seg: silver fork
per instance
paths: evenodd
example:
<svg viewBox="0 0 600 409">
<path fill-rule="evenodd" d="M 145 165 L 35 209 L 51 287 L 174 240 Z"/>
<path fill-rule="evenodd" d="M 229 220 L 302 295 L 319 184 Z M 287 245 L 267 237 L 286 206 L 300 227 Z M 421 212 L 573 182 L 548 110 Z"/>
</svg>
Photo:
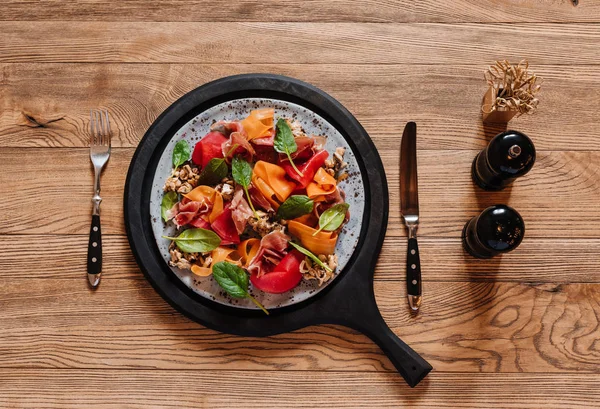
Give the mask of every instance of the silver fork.
<svg viewBox="0 0 600 409">
<path fill-rule="evenodd" d="M 100 179 L 102 171 L 109 159 L 111 150 L 111 134 L 109 118 L 107 110 L 92 110 L 90 113 L 90 130 L 91 134 L 90 147 L 90 158 L 94 168 L 95 179 L 94 182 L 94 195 L 92 199 L 93 204 L 92 221 L 88 248 L 87 267 L 87 273 L 89 282 L 93 288 L 97 287 L 100 281 L 102 270 L 102 248 L 101 235 L 100 212 L 99 210 L 102 199 L 100 196 Z"/>
</svg>

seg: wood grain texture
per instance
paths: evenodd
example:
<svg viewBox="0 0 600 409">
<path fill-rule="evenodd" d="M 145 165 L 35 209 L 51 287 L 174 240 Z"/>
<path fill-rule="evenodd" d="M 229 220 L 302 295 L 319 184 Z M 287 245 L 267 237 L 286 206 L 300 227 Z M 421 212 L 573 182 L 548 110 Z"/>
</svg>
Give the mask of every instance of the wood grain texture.
<svg viewBox="0 0 600 409">
<path fill-rule="evenodd" d="M 267 63 L 300 63 L 443 64 L 473 64 L 490 63 L 499 57 L 518 61 L 526 57 L 532 64 L 552 64 L 563 65 L 600 63 L 600 31 L 596 24 L 571 24 L 533 23 L 524 25 L 488 24 L 432 24 L 312 23 L 168 23 L 73 22 L 68 24 L 60 22 L 11 22 L 0 22 L 0 34 L 4 40 L 0 48 L 0 62 L 96 62 Z"/>
<path fill-rule="evenodd" d="M 88 147 L 89 109 L 101 106 L 110 110 L 113 129 L 113 146 L 135 147 L 153 121 L 175 100 L 203 83 L 228 75 L 252 72 L 272 72 L 299 78 L 320 87 L 344 104 L 363 125 L 382 150 L 393 149 L 398 143 L 402 123 L 414 119 L 419 125 L 418 149 L 483 149 L 491 137 L 503 130 L 500 126 L 482 126 L 479 109 L 486 87 L 482 72 L 490 61 L 483 60 L 474 65 L 384 65 L 346 64 L 342 65 L 177 64 L 0 64 L 0 147 Z M 533 137 L 537 150 L 600 150 L 600 140 L 596 133 L 597 113 L 600 109 L 600 73 L 595 66 L 553 66 L 534 66 L 536 72 L 544 78 L 540 107 L 535 115 L 514 119 L 510 125 Z M 565 105 L 565 95 L 569 95 L 569 103 Z"/>
<path fill-rule="evenodd" d="M 521 213 L 526 223 L 526 237 L 554 237 L 599 238 L 600 210 L 598 203 L 600 188 L 597 183 L 600 172 L 600 152 L 540 152 L 533 170 L 514 184 L 512 188 L 499 192 L 485 192 L 475 187 L 470 178 L 470 168 L 477 151 L 419 151 L 419 192 L 421 207 L 421 224 L 419 230 L 420 236 L 459 238 L 465 223 L 486 207 L 498 203 L 509 203 Z M 9 172 L 0 172 L 0 196 L 7 199 L 0 201 L 0 234 L 87 234 L 89 230 L 93 175 L 87 148 L 56 148 L 49 151 L 43 148 L 20 149 L 16 148 L 3 148 L 0 152 L 0 162 L 8 169 L 17 169 L 24 163 L 28 163 L 29 178 L 25 187 L 22 179 Z M 133 148 L 114 149 L 102 180 L 103 202 L 101 208 L 104 234 L 124 234 L 122 194 L 129 162 L 134 152 Z M 379 147 L 387 174 L 390 193 L 390 215 L 388 230 L 389 236 L 401 236 L 405 234 L 400 218 L 398 192 L 398 154 L 396 149 L 383 149 Z M 44 197 L 44 215 L 43 219 L 31 217 L 30 209 L 39 206 L 39 197 Z"/>
<path fill-rule="evenodd" d="M 71 408 L 318 408 L 600 408 L 600 160 L 600 140 L 596 132 L 600 107 L 600 1 L 582 0 L 577 8 L 568 0 L 313 0 L 307 1 L 139 0 L 113 1 L 5 0 L 0 11 L 0 407 Z M 141 137 L 161 112 L 183 94 L 212 79 L 246 72 L 273 72 L 306 80 L 331 94 L 352 112 L 369 132 L 382 156 L 390 189 L 390 220 L 388 234 L 375 273 L 376 299 L 391 328 L 435 366 L 433 371 L 416 389 L 409 389 L 377 346 L 356 331 L 327 324 L 267 338 L 234 337 L 207 329 L 175 312 L 148 284 L 134 262 L 124 234 L 121 197 L 129 161 Z M 539 154 L 532 172 L 504 192 L 486 193 L 473 187 L 469 175 L 471 160 L 503 126 L 482 126 L 479 108 L 486 87 L 481 74 L 487 65 L 498 59 L 529 60 L 534 71 L 545 78 L 536 115 L 515 119 L 509 125 L 532 136 Z M 424 275 L 424 305 L 416 317 L 407 312 L 403 267 L 406 241 L 398 210 L 398 147 L 401 128 L 409 119 L 419 123 L 418 157 L 422 224 L 419 231 Z M 111 113 L 115 147 L 103 179 L 104 278 L 98 291 L 89 290 L 84 273 L 93 181 L 87 150 L 89 109 L 105 106 Z M 515 252 L 490 260 L 476 260 L 464 254 L 459 237 L 463 224 L 489 204 L 508 203 L 522 213 L 527 226 L 525 240 Z"/>
<path fill-rule="evenodd" d="M 32 12 L 30 2 L 21 0 L 5 0 L 0 16 L 0 20 L 58 20 L 91 21 L 103 20 L 114 21 L 200 21 L 204 22 L 223 21 L 290 21 L 313 22 L 518 22 L 600 22 L 600 5 L 594 1 L 581 1 L 579 7 L 573 7 L 570 0 L 463 0 L 447 1 L 425 0 L 417 4 L 410 0 L 388 0 L 382 1 L 366 0 L 316 0 L 299 2 L 292 0 L 246 0 L 231 2 L 220 0 L 212 1 L 172 0 L 156 2 L 141 0 L 117 1 L 108 6 L 103 0 L 70 1 L 42 0 L 35 3 L 39 6 Z"/>
<path fill-rule="evenodd" d="M 596 386 L 600 380 L 600 375 L 572 374 L 568 375 L 546 374 L 455 374 L 432 373 L 415 389 L 405 388 L 398 377 L 389 373 L 363 373 L 289 372 L 191 371 L 177 370 L 173 371 L 41 370 L 0 370 L 0 404 L 7 406 L 46 408 L 157 408 L 174 407 L 178 408 L 227 409 L 233 407 L 286 409 L 298 407 L 315 408 L 326 403 L 327 407 L 344 409 L 367 407 L 390 408 L 485 408 L 498 407 L 520 409 L 531 409 L 549 406 L 549 402 L 558 407 L 569 409 L 590 409 L 599 407 L 600 394 Z"/>
<path fill-rule="evenodd" d="M 462 251 L 462 244 L 459 238 L 442 238 L 424 237 L 419 239 L 420 253 L 426 262 L 423 266 L 423 278 L 429 282 L 488 281 L 550 283 L 600 283 L 600 271 L 597 266 L 597 261 L 600 257 L 600 239 L 563 239 L 527 238 L 516 251 L 502 257 L 485 260 L 472 258 Z M 80 280 L 85 270 L 88 235 L 0 235 L 0 279 L 51 279 Z M 134 259 L 125 236 L 112 235 L 103 237 L 104 258 L 103 263 L 104 279 L 144 279 Z M 389 236 L 385 240 L 375 274 L 375 280 L 398 280 L 404 277 L 406 238 Z M 34 247 L 38 256 L 22 264 L 23 253 Z"/>
<path fill-rule="evenodd" d="M 192 369 L 287 370 L 393 371 L 387 358 L 362 335 L 338 327 L 313 327 L 297 332 L 260 339 L 224 335 L 205 329 L 183 317 L 162 300 L 145 280 L 104 279 L 99 290 L 91 292 L 82 273 L 78 280 L 14 279 L 0 280 L 0 292 L 10 295 L 0 300 L 0 367 L 79 368 L 188 368 Z M 407 310 L 404 279 L 393 281 L 375 281 L 375 291 L 378 305 L 390 327 L 439 371 L 482 372 L 600 372 L 600 353 L 597 340 L 600 335 L 600 284 L 566 284 L 470 283 L 424 282 L 425 301 L 417 318 Z"/>
</svg>

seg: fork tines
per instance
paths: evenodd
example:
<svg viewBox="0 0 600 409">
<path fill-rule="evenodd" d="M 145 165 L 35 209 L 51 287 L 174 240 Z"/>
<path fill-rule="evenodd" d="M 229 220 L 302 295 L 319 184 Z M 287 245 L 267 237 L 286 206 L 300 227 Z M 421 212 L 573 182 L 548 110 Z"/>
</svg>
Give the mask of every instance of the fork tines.
<svg viewBox="0 0 600 409">
<path fill-rule="evenodd" d="M 110 123 L 107 109 L 103 109 L 99 110 L 90 110 L 90 129 L 92 137 L 91 142 L 92 145 L 106 145 L 110 146 L 111 141 L 110 138 Z"/>
</svg>

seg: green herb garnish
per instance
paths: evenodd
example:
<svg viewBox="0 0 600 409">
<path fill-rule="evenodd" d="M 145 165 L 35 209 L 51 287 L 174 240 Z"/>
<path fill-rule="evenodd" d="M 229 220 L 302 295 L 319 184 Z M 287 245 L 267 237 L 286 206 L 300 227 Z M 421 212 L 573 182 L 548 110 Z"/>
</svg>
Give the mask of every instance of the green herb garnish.
<svg viewBox="0 0 600 409">
<path fill-rule="evenodd" d="M 258 215 L 254 207 L 250 197 L 248 189 L 251 182 L 252 172 L 252 168 L 250 164 L 246 161 L 238 156 L 233 158 L 232 165 L 232 174 L 234 181 L 238 184 L 242 186 L 246 195 L 249 204 L 253 212 L 255 217 L 258 218 Z"/>
<path fill-rule="evenodd" d="M 228 166 L 225 160 L 221 158 L 212 158 L 208 163 L 202 171 L 199 176 L 198 185 L 214 185 L 219 183 L 223 179 L 227 176 L 228 172 Z"/>
<path fill-rule="evenodd" d="M 176 192 L 170 191 L 165 194 L 162 199 L 161 206 L 161 215 L 165 222 L 169 220 L 167 213 L 178 201 L 178 196 Z"/>
<path fill-rule="evenodd" d="M 333 270 L 322 262 L 318 257 L 308 250 L 301 246 L 292 242 L 289 242 L 289 244 L 306 256 L 308 257 L 314 262 L 329 272 L 332 272 Z"/>
<path fill-rule="evenodd" d="M 319 219 L 319 228 L 313 235 L 314 237 L 318 233 L 323 230 L 328 231 L 333 231 L 340 227 L 344 220 L 346 214 L 349 207 L 349 203 L 341 203 L 331 207 L 322 213 Z"/>
<path fill-rule="evenodd" d="M 249 294 L 248 289 L 249 283 L 248 274 L 240 267 L 232 263 L 224 261 L 215 264 L 212 268 L 214 278 L 221 287 L 231 296 L 235 298 L 248 298 L 266 314 L 269 315 L 269 313 L 262 304 Z"/>
<path fill-rule="evenodd" d="M 219 246 L 221 242 L 221 240 L 217 234 L 213 231 L 200 228 L 194 228 L 183 231 L 178 237 L 161 236 L 164 238 L 174 241 L 179 249 L 188 253 L 193 253 L 197 252 L 201 253 L 205 253 L 213 250 Z"/>
<path fill-rule="evenodd" d="M 307 196 L 303 195 L 293 195 L 288 198 L 277 210 L 277 217 L 281 219 L 290 220 L 312 212 L 314 205 L 314 201 Z"/>
<path fill-rule="evenodd" d="M 180 139 L 176 144 L 173 150 L 172 158 L 174 169 L 180 166 L 184 163 L 189 160 L 191 152 L 189 146 L 186 141 Z"/>
<path fill-rule="evenodd" d="M 303 176 L 303 174 L 296 166 L 291 158 L 291 154 L 297 151 L 297 145 L 291 129 L 287 121 L 282 118 L 277 120 L 276 129 L 276 134 L 274 140 L 274 148 L 277 152 L 286 154 L 289 160 L 291 165 L 297 173 L 301 176 Z"/>
</svg>

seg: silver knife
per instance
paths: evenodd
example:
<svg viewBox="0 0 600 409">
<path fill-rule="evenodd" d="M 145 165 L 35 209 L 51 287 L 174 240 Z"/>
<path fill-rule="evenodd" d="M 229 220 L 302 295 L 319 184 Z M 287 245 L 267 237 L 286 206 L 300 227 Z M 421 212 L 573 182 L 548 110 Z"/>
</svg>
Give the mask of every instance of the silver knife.
<svg viewBox="0 0 600 409">
<path fill-rule="evenodd" d="M 416 235 L 419 219 L 418 185 L 417 172 L 416 129 L 416 123 L 408 122 L 405 127 L 401 142 L 400 153 L 400 188 L 401 212 L 408 230 L 408 243 L 406 280 L 407 286 L 408 301 L 410 308 L 414 311 L 418 311 L 422 301 L 421 270 L 419 253 Z"/>
</svg>

